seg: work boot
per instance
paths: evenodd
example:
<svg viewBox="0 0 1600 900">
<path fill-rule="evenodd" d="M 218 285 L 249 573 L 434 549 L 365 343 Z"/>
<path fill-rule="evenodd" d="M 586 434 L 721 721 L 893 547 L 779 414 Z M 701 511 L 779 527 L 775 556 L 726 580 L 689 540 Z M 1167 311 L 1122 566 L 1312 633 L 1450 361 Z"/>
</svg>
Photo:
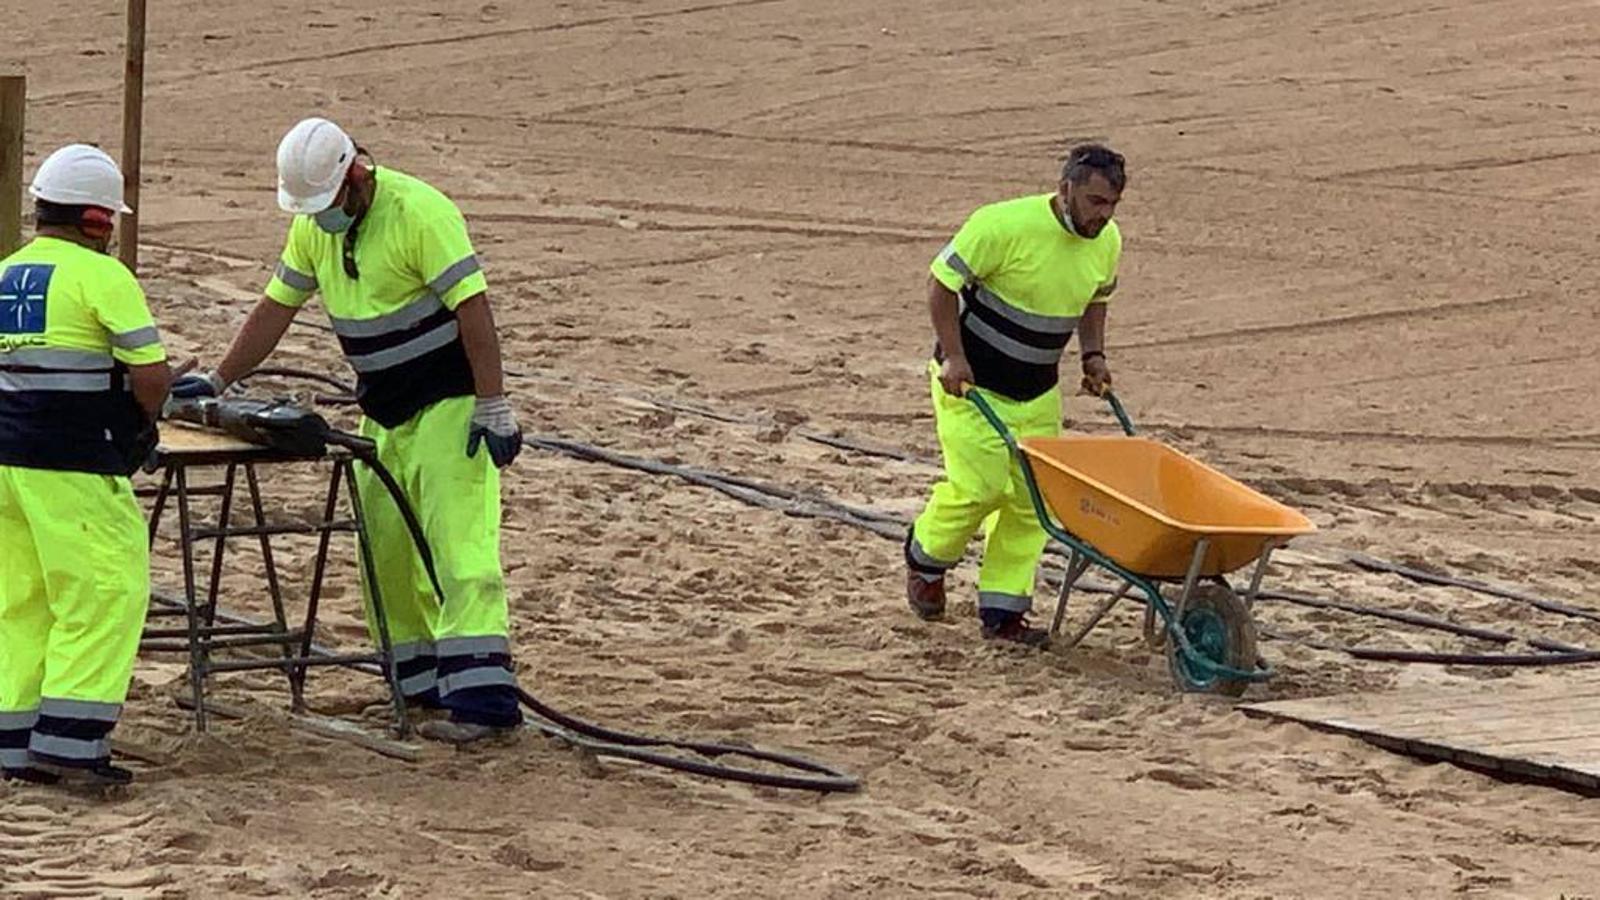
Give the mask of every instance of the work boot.
<svg viewBox="0 0 1600 900">
<path fill-rule="evenodd" d="M 133 783 L 134 775 L 131 770 L 104 761 L 92 767 L 86 768 L 39 763 L 34 764 L 37 770 L 57 779 L 55 783 L 72 786 L 112 787 L 123 786 Z"/>
<path fill-rule="evenodd" d="M 42 785 L 52 785 L 59 782 L 59 777 L 52 773 L 33 767 L 9 768 L 0 770 L 3 774 L 3 779 Z"/>
<path fill-rule="evenodd" d="M 421 723 L 418 727 L 418 733 L 424 738 L 460 746 L 488 740 L 504 741 L 514 737 L 520 726 L 501 727 L 447 720 L 434 720 Z"/>
<path fill-rule="evenodd" d="M 941 619 L 945 613 L 946 597 L 944 578 L 941 576 L 931 581 L 915 570 L 907 570 L 907 596 L 908 604 L 914 613 L 923 620 L 930 621 Z"/>
<path fill-rule="evenodd" d="M 990 609 L 980 609 L 981 633 L 985 639 L 1009 642 L 1028 647 L 1043 649 L 1049 647 L 1050 637 L 1048 630 L 1034 627 L 1027 622 L 1025 614 L 1006 610 Z"/>
</svg>

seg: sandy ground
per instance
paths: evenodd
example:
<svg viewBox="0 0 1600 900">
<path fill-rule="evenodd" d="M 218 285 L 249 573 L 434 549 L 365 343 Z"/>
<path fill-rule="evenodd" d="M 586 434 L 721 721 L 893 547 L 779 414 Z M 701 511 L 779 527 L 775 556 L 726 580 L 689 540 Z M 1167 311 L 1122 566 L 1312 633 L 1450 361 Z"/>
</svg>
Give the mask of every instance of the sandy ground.
<svg viewBox="0 0 1600 900">
<path fill-rule="evenodd" d="M 757 478 L 909 516 L 937 473 L 922 357 L 930 341 L 920 293 L 925 263 L 976 203 L 1047 187 L 1070 140 L 1105 137 L 1129 155 L 1133 179 L 1120 215 L 1127 246 L 1110 353 L 1121 391 L 1149 432 L 1304 510 L 1323 528 L 1273 566 L 1274 585 L 1600 647 L 1600 629 L 1504 601 L 1357 572 L 1341 561 L 1348 550 L 1417 561 L 1594 606 L 1600 363 L 1594 258 L 1600 10 L 1583 2 L 1221 0 L 1095 4 L 1018 0 L 972 7 L 905 0 L 631 0 L 462 4 L 270 1 L 151 5 L 143 276 L 174 355 L 214 359 L 257 295 L 286 227 L 272 203 L 272 148 L 300 115 L 332 114 L 387 163 L 430 179 L 463 205 L 486 264 L 526 429 Z M 282 685 L 269 676 L 223 678 L 217 692 L 262 713 L 196 738 L 171 702 L 183 670 L 172 658 L 142 661 L 122 737 L 158 751 L 135 790 L 108 801 L 0 786 L 0 896 L 633 897 L 1103 897 L 1594 896 L 1600 881 L 1593 800 L 1390 755 L 1346 739 L 1248 719 L 1219 697 L 1180 695 L 1126 611 L 1072 654 L 1016 655 L 977 640 L 969 569 L 958 576 L 952 621 L 922 625 L 904 610 L 898 546 L 863 530 L 761 510 L 680 482 L 529 451 L 507 476 L 505 548 L 523 683 L 557 704 L 619 725 L 804 748 L 865 776 L 864 794 L 821 799 L 586 763 L 537 737 L 492 753 L 430 752 L 413 765 L 288 730 Z M 66 140 L 119 141 L 121 3 L 7 0 L 5 57 L 30 75 L 29 165 Z M 1262 647 L 1282 676 L 1250 697 L 1303 696 L 1422 683 L 1561 682 L 1584 672 L 1402 669 L 1274 639 Z M 1496 646 L 1367 618 L 1264 602 L 1260 621 L 1276 632 L 1349 645 L 1488 651 Z M 319 674 L 316 708 L 379 722 L 377 684 Z M 276 359 L 343 375 L 329 334 L 297 327 Z M 298 468 L 269 480 L 274 515 L 314 510 L 319 472 Z M 349 564 L 336 571 L 324 639 L 361 637 Z M 264 611 L 257 557 L 243 550 L 225 585 L 233 609 Z M 835 433 L 906 454 L 905 462 L 829 448 L 804 436 Z M 287 541 L 279 552 L 294 597 L 309 583 L 308 547 Z M 1080 398 L 1067 411 L 1077 428 L 1106 430 L 1108 417 Z M 161 542 L 157 580 L 176 585 L 172 544 Z M 669 402 L 716 410 L 732 422 L 662 407 Z"/>
</svg>

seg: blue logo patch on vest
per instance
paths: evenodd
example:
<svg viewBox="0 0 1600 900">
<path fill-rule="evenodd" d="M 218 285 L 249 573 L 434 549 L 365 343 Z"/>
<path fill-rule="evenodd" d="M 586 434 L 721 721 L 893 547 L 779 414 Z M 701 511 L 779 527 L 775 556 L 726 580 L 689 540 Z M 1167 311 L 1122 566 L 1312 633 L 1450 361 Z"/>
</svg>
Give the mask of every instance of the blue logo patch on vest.
<svg viewBox="0 0 1600 900">
<path fill-rule="evenodd" d="M 46 329 L 46 300 L 55 265 L 51 264 L 13 264 L 0 273 L 0 334 L 42 334 Z"/>
</svg>

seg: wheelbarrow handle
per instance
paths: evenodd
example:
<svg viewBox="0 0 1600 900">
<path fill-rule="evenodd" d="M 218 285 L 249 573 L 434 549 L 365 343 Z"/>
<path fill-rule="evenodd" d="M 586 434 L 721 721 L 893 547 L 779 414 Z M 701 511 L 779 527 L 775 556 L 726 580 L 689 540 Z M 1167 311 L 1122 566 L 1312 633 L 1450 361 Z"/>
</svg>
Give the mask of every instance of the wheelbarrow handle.
<svg viewBox="0 0 1600 900">
<path fill-rule="evenodd" d="M 1135 426 L 1118 397 L 1108 388 L 1103 395 L 1126 436 L 1133 436 L 1136 432 Z"/>
<path fill-rule="evenodd" d="M 987 400 L 977 388 L 968 385 L 964 395 L 974 403 L 987 421 L 1000 435 L 1009 447 L 1015 450 L 1017 446 L 1014 437 Z M 1122 403 L 1113 392 L 1107 389 L 1102 396 L 1107 402 L 1125 434 L 1129 436 L 1135 435 L 1136 430 Z"/>
<path fill-rule="evenodd" d="M 995 430 L 1010 449 L 1015 452 L 1018 448 L 1016 441 L 1009 429 L 977 387 L 967 386 L 963 395 L 975 405 L 983 416 Z"/>
</svg>

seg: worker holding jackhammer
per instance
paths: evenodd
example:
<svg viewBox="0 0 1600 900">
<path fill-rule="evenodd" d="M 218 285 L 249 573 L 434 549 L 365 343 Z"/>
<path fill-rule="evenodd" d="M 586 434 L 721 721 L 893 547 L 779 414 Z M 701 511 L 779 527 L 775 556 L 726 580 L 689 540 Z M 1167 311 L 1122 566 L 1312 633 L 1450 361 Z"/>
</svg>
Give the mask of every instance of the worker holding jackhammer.
<svg viewBox="0 0 1600 900">
<path fill-rule="evenodd" d="M 945 574 L 959 562 L 972 535 L 985 525 L 986 541 L 978 581 L 978 610 L 982 636 L 1036 647 L 1048 643 L 1048 631 L 1028 625 L 1037 566 L 1048 537 L 1036 517 L 1023 476 L 1004 442 L 964 393 L 974 385 L 1017 438 L 1059 435 L 1062 415 L 1058 365 L 1073 334 L 1078 333 L 1084 391 L 1101 396 L 1112 384 L 1104 349 L 1107 301 L 1116 287 L 1121 248 L 1121 235 L 1112 217 L 1126 183 L 1123 157 L 1102 145 L 1086 144 L 1071 149 L 1056 192 L 995 203 L 977 209 L 932 263 L 927 295 L 937 343 L 930 371 L 932 398 L 946 472 L 906 539 L 907 597 L 911 610 L 924 619 L 939 619 L 946 609 Z"/>
<path fill-rule="evenodd" d="M 448 711 L 448 719 L 426 720 L 418 730 L 426 737 L 463 744 L 517 728 L 522 720 L 510 654 L 506 590 L 499 558 L 499 470 L 514 461 L 522 445 L 521 431 L 505 394 L 500 352 L 483 274 L 459 209 L 444 194 L 417 178 L 377 164 L 335 122 L 310 117 L 292 127 L 277 150 L 278 205 L 295 216 L 274 275 L 217 369 L 181 378 L 172 389 L 175 397 L 215 396 L 259 365 L 272 352 L 300 308 L 319 292 L 346 359 L 357 375 L 362 435 L 376 441 L 378 458 L 398 479 L 432 549 L 444 598 L 435 595 L 397 505 L 365 466 L 356 469 L 379 585 L 389 622 L 402 692 L 409 705 Z M 376 635 L 364 571 L 369 627 Z"/>
<path fill-rule="evenodd" d="M 36 239 L 0 262 L 0 768 L 7 779 L 115 785 L 131 782 L 132 773 L 110 763 L 109 739 L 128 691 L 149 600 L 148 534 L 129 479 L 156 445 L 156 420 L 172 380 L 165 351 L 138 281 L 108 250 L 118 213 L 127 214 L 122 173 L 108 155 L 93 146 L 75 144 L 58 149 L 41 164 L 32 182 Z"/>
</svg>

